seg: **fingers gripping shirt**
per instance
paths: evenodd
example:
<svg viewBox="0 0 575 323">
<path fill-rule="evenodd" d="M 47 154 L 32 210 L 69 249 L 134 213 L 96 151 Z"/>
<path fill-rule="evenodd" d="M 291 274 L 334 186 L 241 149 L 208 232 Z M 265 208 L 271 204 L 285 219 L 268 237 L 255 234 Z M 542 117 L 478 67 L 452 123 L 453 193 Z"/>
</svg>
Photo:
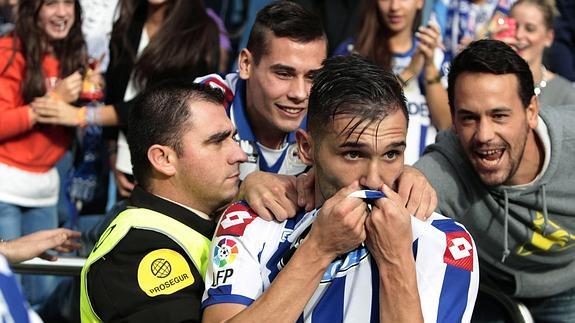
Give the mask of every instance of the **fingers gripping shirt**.
<svg viewBox="0 0 575 323">
<path fill-rule="evenodd" d="M 244 201 L 229 207 L 220 220 L 211 248 L 211 258 L 206 275 L 206 290 L 203 297 L 202 307 L 223 303 L 236 303 L 248 306 L 268 288 L 281 269 L 285 266 L 298 245 L 310 229 L 318 210 L 300 214 L 282 223 L 264 221 L 258 217 Z M 469 322 L 478 289 L 478 264 L 473 241 L 465 229 L 454 221 L 434 213 L 426 223 L 412 218 L 413 248 L 416 264 L 418 286 L 424 317 L 427 322 Z M 378 270 L 367 248 L 362 246 L 334 260 L 325 273 L 316 291 L 305 307 L 299 321 L 314 322 L 379 322 L 379 306 L 378 291 L 379 285 Z"/>
</svg>

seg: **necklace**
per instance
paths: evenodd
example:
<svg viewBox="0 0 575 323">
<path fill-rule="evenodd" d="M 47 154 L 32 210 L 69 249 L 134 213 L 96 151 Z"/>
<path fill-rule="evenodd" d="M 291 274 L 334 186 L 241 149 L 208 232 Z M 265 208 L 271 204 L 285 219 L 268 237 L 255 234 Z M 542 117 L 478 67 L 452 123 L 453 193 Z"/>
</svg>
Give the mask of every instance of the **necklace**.
<svg viewBox="0 0 575 323">
<path fill-rule="evenodd" d="M 543 89 L 547 86 L 547 81 L 545 77 L 546 72 L 547 72 L 546 68 L 542 65 L 541 66 L 541 80 L 538 85 L 535 86 L 534 91 L 535 95 L 538 96 L 542 93 Z"/>
</svg>

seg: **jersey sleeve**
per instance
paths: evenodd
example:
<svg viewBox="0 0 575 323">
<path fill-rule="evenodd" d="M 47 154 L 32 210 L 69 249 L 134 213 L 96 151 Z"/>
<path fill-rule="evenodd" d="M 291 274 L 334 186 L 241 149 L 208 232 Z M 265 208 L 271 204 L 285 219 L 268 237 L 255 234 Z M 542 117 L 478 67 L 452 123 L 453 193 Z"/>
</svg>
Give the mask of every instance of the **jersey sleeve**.
<svg viewBox="0 0 575 323">
<path fill-rule="evenodd" d="M 478 258 L 474 242 L 468 231 L 460 224 L 435 212 L 426 223 L 425 229 L 419 231 L 413 246 L 416 259 L 416 264 L 418 287 L 423 315 L 426 322 L 470 322 L 479 286 L 479 275 Z"/>
<path fill-rule="evenodd" d="M 232 103 L 234 99 L 234 86 L 231 75 L 229 75 L 224 78 L 218 74 L 210 74 L 205 76 L 199 77 L 194 80 L 194 83 L 198 83 L 208 85 L 212 88 L 221 90 L 224 94 L 225 102 L 226 107 L 229 107 Z"/>
<path fill-rule="evenodd" d="M 258 217 L 256 213 L 243 202 L 229 206 L 220 219 L 211 245 L 209 261 L 205 279 L 205 291 L 202 303 L 202 308 L 215 304 L 224 303 L 234 303 L 248 306 L 263 293 L 264 283 L 261 272 L 260 261 L 265 239 L 265 230 L 261 230 L 266 223 Z"/>
</svg>

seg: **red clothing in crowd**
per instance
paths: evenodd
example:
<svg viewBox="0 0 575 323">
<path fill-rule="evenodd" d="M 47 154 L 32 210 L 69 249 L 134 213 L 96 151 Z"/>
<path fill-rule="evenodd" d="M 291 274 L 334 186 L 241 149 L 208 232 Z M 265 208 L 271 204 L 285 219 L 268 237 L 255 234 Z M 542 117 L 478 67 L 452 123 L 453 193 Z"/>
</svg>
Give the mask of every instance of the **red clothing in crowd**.
<svg viewBox="0 0 575 323">
<path fill-rule="evenodd" d="M 24 78 L 26 62 L 20 50 L 13 54 L 14 42 L 13 37 L 2 37 L 0 41 L 0 71 L 5 70 L 0 76 L 0 162 L 26 171 L 43 173 L 51 169 L 63 155 L 70 144 L 71 136 L 71 130 L 62 126 L 39 124 L 31 125 L 29 118 L 30 105 L 23 103 L 22 88 L 22 82 Z M 45 78 L 49 80 L 59 77 L 59 62 L 54 56 L 46 55 L 42 62 L 42 66 Z"/>
</svg>

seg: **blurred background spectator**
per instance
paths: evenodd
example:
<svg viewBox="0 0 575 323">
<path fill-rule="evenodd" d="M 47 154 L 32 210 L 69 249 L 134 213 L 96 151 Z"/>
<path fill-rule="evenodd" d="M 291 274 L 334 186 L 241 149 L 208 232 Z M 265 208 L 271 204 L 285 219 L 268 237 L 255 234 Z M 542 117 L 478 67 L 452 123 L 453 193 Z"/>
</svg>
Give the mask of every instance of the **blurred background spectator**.
<svg viewBox="0 0 575 323">
<path fill-rule="evenodd" d="M 515 49 L 521 57 L 525 59 L 529 65 L 532 73 L 535 87 L 535 92 L 542 106 L 554 106 L 570 104 L 575 104 L 575 92 L 570 81 L 552 72 L 545 67 L 543 63 L 544 51 L 552 45 L 554 37 L 553 24 L 557 11 L 552 0 L 518 0 L 513 5 L 510 12 L 510 18 L 514 20 L 516 27 L 511 33 L 515 37 L 501 37 L 501 40 L 505 41 Z M 499 33 L 495 33 L 493 37 L 498 38 Z M 509 28 L 513 28 L 513 26 L 503 26 Z"/>
<path fill-rule="evenodd" d="M 446 60 L 451 61 L 456 54 L 468 45 L 471 41 L 486 38 L 498 19 L 507 16 L 514 0 L 451 0 L 446 3 L 441 0 L 436 3 L 435 10 L 439 21 L 444 22 L 445 26 L 442 30 L 443 41 L 446 48 Z"/>
<path fill-rule="evenodd" d="M 555 40 L 548 53 L 547 61 L 551 70 L 566 78 L 572 82 L 575 82 L 575 1 L 571 0 L 557 0 L 557 8 L 560 14 L 555 24 Z"/>
<path fill-rule="evenodd" d="M 355 37 L 341 44 L 335 51 L 334 55 L 345 54 L 355 52 L 387 68 L 391 68 L 404 85 L 404 90 L 407 101 L 409 114 L 409 121 L 405 162 L 412 165 L 423 152 L 424 147 L 434 142 L 436 131 L 448 128 L 452 124 L 447 99 L 447 93 L 442 82 L 441 66 L 444 58 L 440 43 L 440 30 L 436 23 L 420 26 L 419 13 L 424 4 L 423 0 L 385 1 L 367 0 L 361 14 L 362 22 Z"/>
</svg>

